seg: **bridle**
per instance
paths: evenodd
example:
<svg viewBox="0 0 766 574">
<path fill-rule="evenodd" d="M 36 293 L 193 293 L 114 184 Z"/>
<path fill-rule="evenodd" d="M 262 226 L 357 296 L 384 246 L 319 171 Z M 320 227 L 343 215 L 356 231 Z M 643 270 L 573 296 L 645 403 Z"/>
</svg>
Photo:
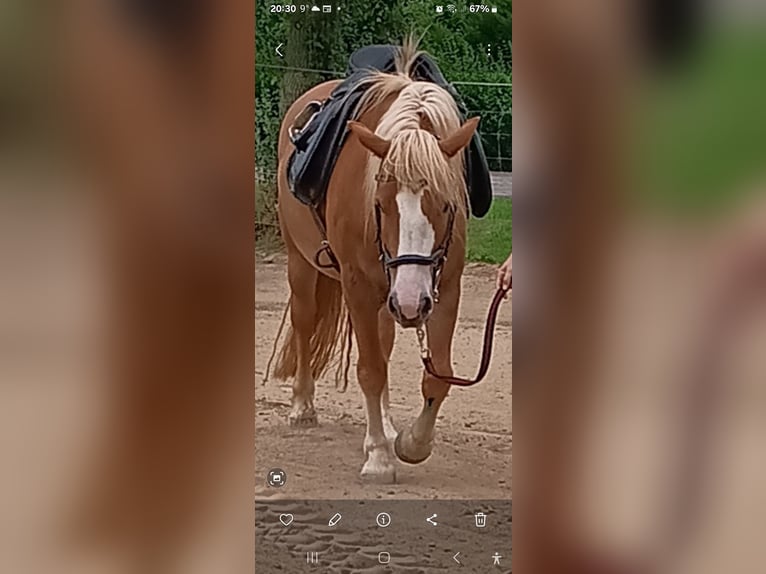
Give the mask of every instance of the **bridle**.
<svg viewBox="0 0 766 574">
<path fill-rule="evenodd" d="M 453 234 L 456 209 L 453 204 L 449 204 L 444 208 L 448 213 L 448 220 L 445 234 L 439 246 L 428 256 L 417 254 L 404 254 L 392 258 L 382 238 L 382 228 L 381 224 L 382 210 L 380 204 L 376 202 L 374 209 L 376 229 L 375 241 L 378 249 L 380 259 L 387 280 L 389 291 L 391 287 L 391 270 L 404 265 L 416 265 L 430 267 L 432 279 L 432 286 L 434 297 L 434 302 L 438 302 L 439 292 L 439 285 L 444 265 L 446 263 Z M 379 173 L 376 177 L 377 182 L 385 178 L 390 181 L 387 175 Z"/>
<path fill-rule="evenodd" d="M 456 209 L 453 204 L 447 204 L 449 215 L 446 232 L 441 244 L 428 256 L 416 254 L 404 254 L 393 258 L 383 242 L 381 225 L 382 211 L 380 204 L 375 202 L 376 243 L 379 253 L 379 257 L 386 275 L 389 291 L 391 287 L 391 270 L 403 265 L 416 265 L 431 267 L 434 301 L 438 303 L 439 285 L 443 268 L 446 261 L 453 234 Z M 466 387 L 475 385 L 483 380 L 488 370 L 492 352 L 494 330 L 500 305 L 510 290 L 510 286 L 506 289 L 498 289 L 493 298 L 486 321 L 482 352 L 479 370 L 475 378 L 468 379 L 438 374 L 432 361 L 431 352 L 426 337 L 426 332 L 423 326 L 416 328 L 423 366 L 429 375 L 447 384 Z M 377 181 L 392 181 L 389 175 L 379 172 L 376 176 Z"/>
</svg>

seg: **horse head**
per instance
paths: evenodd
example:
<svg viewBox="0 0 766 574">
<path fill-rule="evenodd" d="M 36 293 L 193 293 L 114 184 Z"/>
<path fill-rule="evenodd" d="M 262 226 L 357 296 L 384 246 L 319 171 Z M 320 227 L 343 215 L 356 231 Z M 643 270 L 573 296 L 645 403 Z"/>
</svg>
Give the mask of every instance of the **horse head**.
<svg viewBox="0 0 766 574">
<path fill-rule="evenodd" d="M 439 281 L 453 234 L 453 227 L 456 215 L 465 213 L 465 184 L 463 179 L 462 158 L 457 158 L 458 153 L 470 143 L 480 118 L 471 118 L 443 139 L 438 137 L 430 121 L 424 116 L 418 125 L 399 131 L 389 139 L 375 133 L 361 123 L 349 121 L 349 129 L 369 152 L 380 160 L 374 187 L 371 191 L 372 207 L 375 218 L 377 244 L 388 281 L 387 308 L 397 322 L 404 327 L 419 327 L 428 319 L 438 299 Z"/>
</svg>

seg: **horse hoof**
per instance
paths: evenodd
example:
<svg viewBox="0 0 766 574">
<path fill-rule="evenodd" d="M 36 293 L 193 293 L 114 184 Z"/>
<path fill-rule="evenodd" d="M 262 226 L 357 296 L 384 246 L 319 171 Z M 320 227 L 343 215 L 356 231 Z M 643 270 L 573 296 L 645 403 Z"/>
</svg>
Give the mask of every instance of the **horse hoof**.
<svg viewBox="0 0 766 574">
<path fill-rule="evenodd" d="M 368 468 L 368 464 L 365 464 L 360 474 L 361 479 L 367 483 L 378 484 L 396 484 L 396 470 L 394 466 L 374 469 Z"/>
<path fill-rule="evenodd" d="M 409 454 L 405 453 L 403 443 L 402 445 L 403 438 L 403 434 L 401 431 L 397 436 L 394 443 L 394 451 L 399 460 L 408 464 L 419 464 L 423 462 L 432 454 L 430 449 L 422 453 L 417 453 Z"/>
<path fill-rule="evenodd" d="M 318 418 L 316 412 L 312 410 L 313 411 L 308 411 L 298 414 L 291 413 L 288 417 L 288 423 L 290 427 L 299 428 L 310 428 L 318 426 Z"/>
</svg>

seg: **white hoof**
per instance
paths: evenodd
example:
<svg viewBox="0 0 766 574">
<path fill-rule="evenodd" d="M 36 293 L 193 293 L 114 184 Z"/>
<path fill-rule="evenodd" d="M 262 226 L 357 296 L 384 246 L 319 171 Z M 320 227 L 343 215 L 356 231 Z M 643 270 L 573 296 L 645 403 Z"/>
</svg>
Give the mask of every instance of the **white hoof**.
<svg viewBox="0 0 766 574">
<path fill-rule="evenodd" d="M 394 445 L 394 449 L 397 456 L 401 461 L 410 464 L 419 464 L 426 460 L 431 454 L 433 445 L 433 441 L 427 441 L 419 442 L 414 439 L 412 433 L 409 429 L 400 433 L 396 438 Z"/>
<path fill-rule="evenodd" d="M 368 460 L 364 465 L 360 473 L 360 477 L 367 482 L 379 484 L 396 484 L 396 469 L 394 464 L 382 465 L 377 465 L 373 464 Z"/>
<path fill-rule="evenodd" d="M 391 484 L 396 482 L 396 464 L 395 459 L 391 452 L 388 443 L 374 448 L 366 448 L 367 454 L 367 458 L 360 474 L 361 478 L 366 481 L 384 484 Z"/>
</svg>

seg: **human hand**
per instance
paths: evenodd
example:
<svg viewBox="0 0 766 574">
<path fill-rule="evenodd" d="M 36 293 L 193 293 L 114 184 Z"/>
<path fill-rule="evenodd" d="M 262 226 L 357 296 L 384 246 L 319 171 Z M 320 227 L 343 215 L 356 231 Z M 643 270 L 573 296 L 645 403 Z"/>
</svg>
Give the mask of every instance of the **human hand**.
<svg viewBox="0 0 766 574">
<path fill-rule="evenodd" d="M 512 253 L 505 262 L 501 266 L 498 270 L 497 274 L 496 283 L 498 289 L 502 289 L 507 290 L 511 287 L 512 277 Z"/>
</svg>

